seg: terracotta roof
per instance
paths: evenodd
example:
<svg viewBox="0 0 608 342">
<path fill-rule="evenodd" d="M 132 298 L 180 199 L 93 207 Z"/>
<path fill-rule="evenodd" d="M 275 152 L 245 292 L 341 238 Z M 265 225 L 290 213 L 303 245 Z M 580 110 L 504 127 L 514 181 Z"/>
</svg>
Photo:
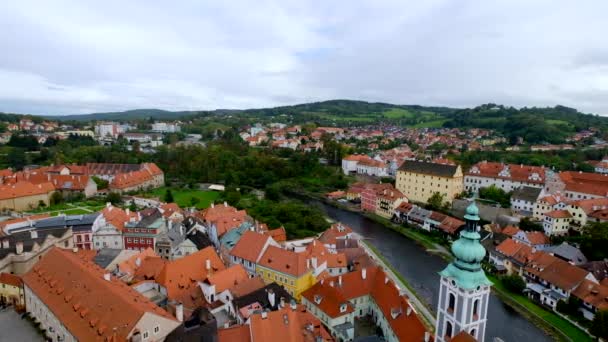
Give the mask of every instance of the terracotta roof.
<svg viewBox="0 0 608 342">
<path fill-rule="evenodd" d="M 442 220 L 438 227 L 439 228 L 449 234 L 455 234 L 459 228 L 463 226 L 465 222 L 458 219 L 450 216 L 446 216 L 443 221 Z"/>
<path fill-rule="evenodd" d="M 567 171 L 559 173 L 559 176 L 565 185 L 565 190 L 568 191 L 597 195 L 602 197 L 608 195 L 608 176 L 600 174 L 581 172 Z"/>
<path fill-rule="evenodd" d="M 450 339 L 451 342 L 477 342 L 477 340 L 471 335 L 465 331 L 462 331 Z"/>
<path fill-rule="evenodd" d="M 218 342 L 237 342 L 235 341 L 244 342 L 248 342 L 252 340 L 250 334 L 249 325 L 237 325 L 232 327 L 222 329 L 218 329 L 217 334 Z"/>
<path fill-rule="evenodd" d="M 409 213 L 409 211 L 413 208 L 413 204 L 412 204 L 408 202 L 403 202 L 394 210 L 404 213 Z"/>
<path fill-rule="evenodd" d="M 520 230 L 519 228 L 511 225 L 507 225 L 502 231 L 502 234 L 504 234 L 511 237 L 518 233 Z"/>
<path fill-rule="evenodd" d="M 262 250 L 270 237 L 259 233 L 248 230 L 241 237 L 229 254 L 243 259 L 251 262 L 256 263 L 261 255 Z"/>
<path fill-rule="evenodd" d="M 23 181 L 8 185 L 0 185 L 0 200 L 3 200 L 37 195 L 48 194 L 54 191 L 55 189 L 52 183 L 47 182 L 38 184 L 33 184 L 29 182 Z"/>
<path fill-rule="evenodd" d="M 298 253 L 273 246 L 269 246 L 264 253 L 259 261 L 258 265 L 286 274 L 297 277 L 299 277 L 310 271 L 310 270 L 307 266 L 306 256 L 302 253 Z"/>
<path fill-rule="evenodd" d="M 146 258 L 151 257 L 159 257 L 152 248 L 148 248 L 138 253 L 133 255 L 127 259 L 123 261 L 118 264 L 119 270 L 122 273 L 128 274 L 132 276 L 140 266 L 138 266 L 138 262 L 141 265 Z"/>
<path fill-rule="evenodd" d="M 303 306 L 297 305 L 294 311 L 289 305 L 276 311 L 267 312 L 265 318 L 260 314 L 255 314 L 250 317 L 250 330 L 253 341 L 271 341 L 294 342 L 318 342 L 317 337 L 320 337 L 320 341 L 333 341 L 333 339 L 325 329 L 319 320 L 305 310 Z"/>
<path fill-rule="evenodd" d="M 570 218 L 572 217 L 570 213 L 566 210 L 555 210 L 545 213 L 545 216 L 553 218 Z"/>
<path fill-rule="evenodd" d="M 517 261 L 521 264 L 526 264 L 531 257 L 533 252 L 533 248 L 523 243 L 518 242 L 510 238 L 508 238 L 501 243 L 496 247 L 496 251 L 507 257 L 509 257 Z"/>
<path fill-rule="evenodd" d="M 591 199 L 575 201 L 571 203 L 571 206 L 579 207 L 588 215 L 596 211 L 600 210 L 604 210 L 608 208 L 608 198 L 597 198 L 595 199 Z"/>
<path fill-rule="evenodd" d="M 167 218 L 174 214 L 174 213 L 178 213 L 183 215 L 183 210 L 175 203 L 164 203 L 158 208 L 161 210 L 163 217 Z"/>
<path fill-rule="evenodd" d="M 198 282 L 203 281 L 216 272 L 226 269 L 224 265 L 215 251 L 213 247 L 208 247 L 197 252 L 179 259 L 166 263 L 156 281 L 167 289 L 167 296 L 169 300 L 179 301 L 183 303 L 185 317 L 189 316 L 193 310 L 202 305 L 204 301 Z M 211 266 L 209 270 L 205 267 L 208 259 Z"/>
<path fill-rule="evenodd" d="M 263 281 L 260 277 L 254 276 L 256 277 L 246 279 L 246 280 L 240 282 L 232 287 L 231 291 L 232 295 L 236 298 L 244 296 L 265 287 L 265 283 Z"/>
<path fill-rule="evenodd" d="M 553 195 L 546 196 L 539 199 L 539 201 L 541 201 L 547 203 L 547 204 L 552 206 L 559 203 L 564 202 L 568 201 L 567 200 L 565 197 L 560 194 L 551 194 Z"/>
<path fill-rule="evenodd" d="M 354 311 L 354 307 L 335 286 L 331 286 L 322 282 L 317 282 L 314 286 L 302 293 L 302 297 L 306 298 L 309 302 L 313 304 L 330 317 L 335 318 L 348 314 Z"/>
<path fill-rule="evenodd" d="M 132 218 L 136 218 L 138 214 L 130 212 L 128 213 L 124 210 L 120 208 L 109 205 L 102 210 L 101 214 L 104 218 L 106 222 L 116 228 L 117 230 L 122 231 L 126 223 Z"/>
<path fill-rule="evenodd" d="M 472 166 L 467 173 L 467 175 L 478 177 L 484 177 L 504 179 L 508 179 L 516 181 L 531 183 L 543 184 L 545 180 L 545 167 L 511 164 L 507 164 L 483 161 Z M 503 176 L 499 174 L 504 170 L 508 170 L 508 176 Z M 535 173 L 540 178 L 536 179 L 531 179 Z"/>
<path fill-rule="evenodd" d="M 325 244 L 332 244 L 330 245 L 336 244 L 336 240 L 340 238 L 344 238 L 353 232 L 350 227 L 342 223 L 334 223 L 327 230 L 322 233 L 318 240 Z"/>
<path fill-rule="evenodd" d="M 0 273 L 0 284 L 5 284 L 17 287 L 23 287 L 23 281 L 21 277 L 13 274 L 5 273 Z"/>
<path fill-rule="evenodd" d="M 589 272 L 581 268 L 574 266 L 563 260 L 542 251 L 534 253 L 531 261 L 526 268 L 526 271 L 536 275 L 541 279 L 566 291 L 570 291 L 574 289 L 585 279 Z"/>
<path fill-rule="evenodd" d="M 287 241 L 287 235 L 284 227 L 279 227 L 279 228 L 268 230 L 263 231 L 263 234 L 267 235 L 271 237 L 277 242 L 283 242 Z"/>
<path fill-rule="evenodd" d="M 94 341 L 107 340 L 115 336 L 117 341 L 125 341 L 145 313 L 149 313 L 174 323 L 173 329 L 180 324 L 171 315 L 125 284 L 117 279 L 105 280 L 104 275 L 105 271 L 92 263 L 81 260 L 73 252 L 53 247 L 23 278 L 24 282 L 46 305 L 76 339 L 83 341 Z M 114 331 L 113 327 L 122 327 Z"/>
<path fill-rule="evenodd" d="M 241 264 L 237 264 L 226 269 L 213 273 L 204 281 L 210 285 L 215 285 L 215 289 L 216 293 L 220 293 L 227 289 L 231 289 L 232 288 L 240 283 L 245 282 L 249 277 L 247 272 Z"/>
<path fill-rule="evenodd" d="M 580 299 L 584 302 L 591 305 L 599 310 L 603 310 L 608 309 L 608 286 L 596 283 L 585 279 L 571 294 Z"/>
<path fill-rule="evenodd" d="M 214 224 L 217 229 L 217 234 L 219 238 L 228 231 L 236 228 L 247 220 L 247 214 L 245 210 L 238 210 L 235 208 L 226 204 L 221 204 L 219 205 L 213 205 L 210 207 L 196 213 L 195 216 L 203 220 L 204 222 Z"/>
<path fill-rule="evenodd" d="M 550 244 L 550 239 L 543 232 L 537 231 L 534 231 L 530 232 L 526 232 L 526 235 L 529 242 L 533 245 L 543 245 Z"/>
<path fill-rule="evenodd" d="M 158 256 L 145 256 L 141 262 L 141 266 L 136 268 L 134 275 L 134 281 L 152 280 L 158 278 L 163 268 L 168 261 Z"/>
</svg>

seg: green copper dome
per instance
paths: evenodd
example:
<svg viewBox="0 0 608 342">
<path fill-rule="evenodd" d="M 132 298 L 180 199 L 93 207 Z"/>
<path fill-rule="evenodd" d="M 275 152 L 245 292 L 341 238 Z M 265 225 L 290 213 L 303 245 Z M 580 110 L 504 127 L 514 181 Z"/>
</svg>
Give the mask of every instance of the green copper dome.
<svg viewBox="0 0 608 342">
<path fill-rule="evenodd" d="M 479 233 L 467 231 L 466 230 L 461 232 L 459 239 L 453 243 L 451 248 L 452 252 L 457 259 L 463 261 L 467 263 L 480 263 L 484 258 L 486 254 L 485 248 L 478 242 L 480 238 Z"/>
<path fill-rule="evenodd" d="M 474 201 L 466 208 L 466 213 L 464 217 L 465 219 L 473 221 L 479 221 L 480 219 L 478 215 L 479 215 L 479 210 Z"/>
</svg>

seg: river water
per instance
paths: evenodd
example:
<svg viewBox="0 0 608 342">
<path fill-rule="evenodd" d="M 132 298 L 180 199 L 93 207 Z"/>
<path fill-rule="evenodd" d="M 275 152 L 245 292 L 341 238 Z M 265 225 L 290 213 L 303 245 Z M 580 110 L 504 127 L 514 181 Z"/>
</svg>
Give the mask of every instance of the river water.
<svg viewBox="0 0 608 342">
<path fill-rule="evenodd" d="M 363 236 L 366 240 L 377 248 L 383 255 L 415 289 L 417 293 L 436 309 L 439 290 L 439 273 L 446 265 L 446 261 L 438 256 L 427 253 L 424 248 L 420 246 L 413 241 L 359 214 L 340 209 L 318 202 L 314 202 L 333 220 L 340 221 L 350 226 L 354 231 Z M 550 337 L 496 297 L 491 295 L 488 310 L 488 322 L 485 340 L 492 342 L 496 336 L 507 342 L 514 341 L 552 341 Z"/>
</svg>

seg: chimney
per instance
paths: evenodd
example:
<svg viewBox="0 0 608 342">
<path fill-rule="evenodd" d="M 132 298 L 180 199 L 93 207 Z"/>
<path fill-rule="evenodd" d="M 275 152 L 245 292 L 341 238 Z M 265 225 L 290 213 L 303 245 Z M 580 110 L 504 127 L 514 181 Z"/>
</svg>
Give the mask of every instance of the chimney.
<svg viewBox="0 0 608 342">
<path fill-rule="evenodd" d="M 276 303 L 275 296 L 275 295 L 274 291 L 270 290 L 269 292 L 268 290 L 268 299 L 270 306 L 274 308 Z M 281 299 L 283 299 L 282 297 Z"/>
<path fill-rule="evenodd" d="M 23 253 L 23 242 L 20 241 L 16 243 L 16 254 L 19 255 Z"/>
<path fill-rule="evenodd" d="M 184 316 L 184 310 L 183 305 L 180 301 L 179 303 L 177 303 L 175 310 L 176 310 L 175 313 L 176 318 L 179 322 L 183 322 Z"/>
<path fill-rule="evenodd" d="M 106 206 L 107 208 L 111 207 L 111 203 L 110 202 L 106 202 Z"/>
<path fill-rule="evenodd" d="M 339 275 L 338 280 L 338 285 L 341 286 L 342 286 L 342 277 L 343 276 Z"/>
<path fill-rule="evenodd" d="M 206 259 L 206 268 L 209 272 L 211 268 L 211 263 L 210 259 Z"/>
<path fill-rule="evenodd" d="M 224 206 L 227 207 L 228 206 L 226 201 L 224 201 Z"/>
<path fill-rule="evenodd" d="M 4 239 L 2 242 L 2 248 L 7 249 L 5 248 L 9 248 L 10 244 L 9 240 L 8 239 Z"/>
<path fill-rule="evenodd" d="M 211 208 L 214 208 L 214 203 L 211 203 Z"/>
<path fill-rule="evenodd" d="M 329 284 L 332 288 L 334 286 L 334 282 L 332 281 L 331 280 Z"/>
<path fill-rule="evenodd" d="M 407 316 L 409 316 L 411 314 L 412 310 L 412 308 L 408 306 L 407 311 Z"/>
<path fill-rule="evenodd" d="M 103 280 L 109 281 L 111 280 L 111 276 L 110 273 L 104 273 L 103 278 L 105 279 Z"/>
<path fill-rule="evenodd" d="M 141 266 L 141 258 L 139 257 L 137 257 L 135 261 L 136 266 L 139 267 Z"/>
<path fill-rule="evenodd" d="M 366 268 L 363 268 L 361 271 L 362 279 L 366 280 L 364 279 L 366 279 Z"/>
<path fill-rule="evenodd" d="M 316 269 L 318 267 L 317 264 L 317 258 L 315 257 L 313 257 L 311 263 L 312 261 L 312 267 Z"/>
<path fill-rule="evenodd" d="M 267 313 L 266 311 L 262 311 L 261 315 L 262 319 L 266 319 L 267 317 Z"/>
<path fill-rule="evenodd" d="M 130 209 L 128 208 L 127 207 L 125 211 L 127 216 L 131 215 L 130 214 Z"/>
<path fill-rule="evenodd" d="M 425 330 L 424 338 L 424 342 L 429 342 L 430 340 L 430 336 L 431 336 L 430 332 L 426 331 Z"/>
<path fill-rule="evenodd" d="M 32 230 L 30 231 L 31 237 L 31 239 L 37 239 L 38 237 L 37 231 L 36 230 Z"/>
<path fill-rule="evenodd" d="M 280 308 L 284 308 L 285 306 L 285 299 L 286 298 L 282 297 L 280 299 Z"/>
</svg>

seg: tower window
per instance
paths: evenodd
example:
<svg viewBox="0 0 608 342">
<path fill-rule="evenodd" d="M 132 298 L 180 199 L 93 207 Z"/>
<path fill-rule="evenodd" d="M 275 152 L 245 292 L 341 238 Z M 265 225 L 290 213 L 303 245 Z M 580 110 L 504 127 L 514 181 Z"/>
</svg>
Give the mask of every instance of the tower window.
<svg viewBox="0 0 608 342">
<path fill-rule="evenodd" d="M 446 326 L 446 330 L 445 337 L 450 338 L 452 337 L 453 327 L 451 322 L 447 322 Z"/>
<path fill-rule="evenodd" d="M 479 316 L 479 299 L 475 299 L 473 305 L 473 320 L 477 320 Z"/>
<path fill-rule="evenodd" d="M 449 293 L 448 311 L 451 313 L 455 312 L 454 311 L 455 305 L 455 299 L 456 299 L 454 294 L 453 293 Z"/>
</svg>

